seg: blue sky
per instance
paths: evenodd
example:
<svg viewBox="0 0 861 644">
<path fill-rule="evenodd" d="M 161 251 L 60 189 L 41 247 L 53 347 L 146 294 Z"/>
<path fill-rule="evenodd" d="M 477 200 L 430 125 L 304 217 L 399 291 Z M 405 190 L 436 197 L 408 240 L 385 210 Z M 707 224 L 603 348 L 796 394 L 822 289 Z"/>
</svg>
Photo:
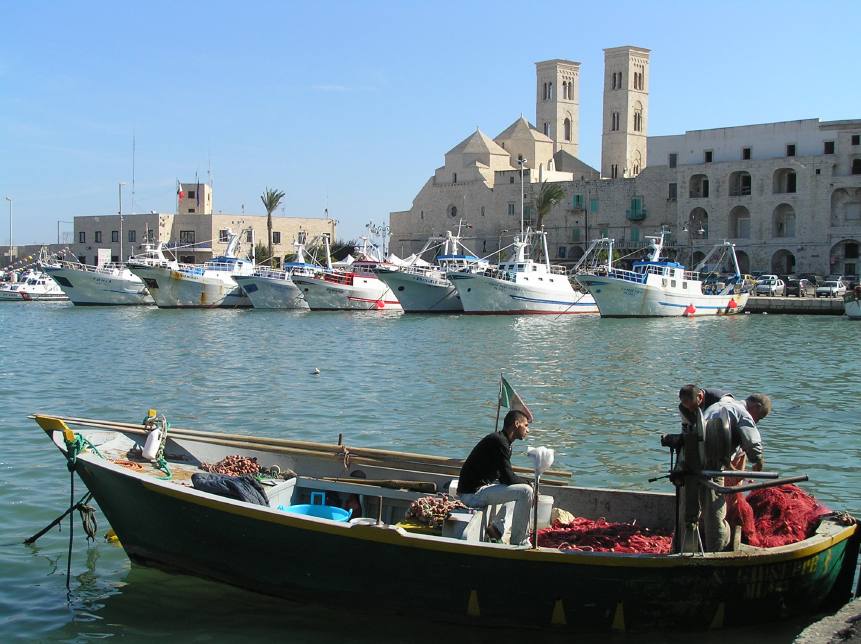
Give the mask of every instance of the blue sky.
<svg viewBox="0 0 861 644">
<path fill-rule="evenodd" d="M 117 212 L 118 182 L 132 180 L 132 138 L 136 138 L 134 211 L 175 211 L 175 180 L 204 180 L 211 165 L 216 211 L 264 214 L 258 197 L 268 185 L 286 191 L 285 216 L 322 216 L 325 207 L 339 222 L 339 238 L 358 236 L 368 221 L 385 222 L 390 211 L 406 209 L 448 150 L 478 127 L 494 137 L 522 113 L 534 123 L 534 62 L 561 57 L 581 62 L 581 158 L 599 168 L 603 48 L 634 44 L 652 50 L 649 135 L 681 133 L 685 130 L 817 117 L 826 120 L 861 118 L 857 33 L 861 20 L 861 2 L 724 2 L 701 5 L 685 2 L 544 3 L 540 2 L 188 2 L 88 3 L 0 1 L 0 195 L 13 197 L 14 239 L 18 244 L 56 241 L 58 220 Z M 8 201 L 0 200 L 0 244 L 8 244 Z M 123 212 L 131 208 L 130 186 L 124 189 Z"/>
</svg>

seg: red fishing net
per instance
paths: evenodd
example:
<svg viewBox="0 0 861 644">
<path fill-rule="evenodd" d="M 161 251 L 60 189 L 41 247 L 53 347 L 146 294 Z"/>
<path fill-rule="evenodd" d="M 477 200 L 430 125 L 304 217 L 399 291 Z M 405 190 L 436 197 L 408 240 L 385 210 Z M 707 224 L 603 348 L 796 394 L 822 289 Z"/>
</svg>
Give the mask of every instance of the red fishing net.
<svg viewBox="0 0 861 644">
<path fill-rule="evenodd" d="M 828 508 L 817 502 L 813 497 L 793 484 L 752 491 L 747 497 L 737 493 L 728 497 L 727 518 L 731 525 L 740 525 L 742 530 L 742 540 L 750 545 L 758 547 L 773 547 L 791 544 L 812 536 L 822 515 L 831 512 Z"/>
<path fill-rule="evenodd" d="M 611 523 L 602 518 L 597 520 L 576 517 L 570 524 L 562 524 L 556 520 L 552 527 L 538 530 L 538 545 L 542 547 L 555 548 L 565 551 L 574 551 L 663 554 L 670 552 L 672 547 L 672 535 L 626 523 Z"/>
<path fill-rule="evenodd" d="M 775 547 L 796 542 L 812 536 L 819 522 L 819 517 L 831 511 L 816 501 L 813 497 L 794 485 L 785 485 L 751 492 L 747 497 L 737 494 L 728 496 L 727 519 L 731 525 L 742 525 L 742 541 L 756 547 Z M 632 523 L 612 523 L 602 518 L 597 520 L 576 517 L 570 524 L 555 521 L 552 527 L 538 530 L 538 543 L 540 547 L 556 548 L 563 551 L 609 552 L 640 554 L 669 554 L 672 549 L 672 534 L 637 526 Z"/>
</svg>

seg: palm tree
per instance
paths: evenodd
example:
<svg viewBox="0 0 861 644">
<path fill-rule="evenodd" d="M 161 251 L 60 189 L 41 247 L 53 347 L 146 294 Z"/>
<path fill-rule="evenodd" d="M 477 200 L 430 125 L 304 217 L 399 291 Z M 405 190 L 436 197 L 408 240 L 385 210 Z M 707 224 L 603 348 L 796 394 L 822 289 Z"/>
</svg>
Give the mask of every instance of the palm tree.
<svg viewBox="0 0 861 644">
<path fill-rule="evenodd" d="M 267 213 L 268 252 L 270 268 L 273 265 L 273 247 L 272 224 L 272 212 L 277 209 L 286 195 L 283 191 L 267 187 L 263 195 L 261 195 L 261 200 Z"/>
<path fill-rule="evenodd" d="M 549 183 L 545 180 L 541 185 L 536 203 L 537 216 L 536 229 L 541 231 L 543 224 L 543 220 L 553 207 L 557 203 L 565 198 L 565 193 L 561 186 L 557 183 Z"/>
</svg>

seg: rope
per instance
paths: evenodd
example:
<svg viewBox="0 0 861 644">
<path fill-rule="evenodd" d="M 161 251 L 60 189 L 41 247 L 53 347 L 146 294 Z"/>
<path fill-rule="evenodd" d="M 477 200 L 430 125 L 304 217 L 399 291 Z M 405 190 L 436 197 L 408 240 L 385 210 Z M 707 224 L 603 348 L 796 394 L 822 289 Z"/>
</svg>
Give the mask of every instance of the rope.
<svg viewBox="0 0 861 644">
<path fill-rule="evenodd" d="M 172 479 L 172 473 L 164 456 L 164 449 L 168 432 L 170 426 L 164 415 L 162 415 L 162 431 L 158 450 L 156 454 L 156 460 L 157 468 L 165 472 L 166 476 L 161 478 L 164 480 L 168 480 Z"/>
<path fill-rule="evenodd" d="M 66 586 L 68 592 L 70 589 L 71 562 L 74 526 L 74 522 L 70 516 L 70 523 L 67 558 L 67 565 Z M 70 502 L 69 513 L 70 515 L 74 508 L 74 461 L 71 465 L 67 464 L 69 466 L 70 478 Z"/>
</svg>

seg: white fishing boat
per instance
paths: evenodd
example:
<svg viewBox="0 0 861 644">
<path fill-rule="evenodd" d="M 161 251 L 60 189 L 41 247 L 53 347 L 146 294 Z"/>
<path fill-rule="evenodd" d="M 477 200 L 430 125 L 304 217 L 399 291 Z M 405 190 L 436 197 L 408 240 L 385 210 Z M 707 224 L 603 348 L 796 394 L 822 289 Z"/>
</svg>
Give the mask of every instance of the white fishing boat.
<svg viewBox="0 0 861 644">
<path fill-rule="evenodd" d="M 128 264 L 130 270 L 142 280 L 159 308 L 250 308 L 252 303 L 232 277 L 250 274 L 254 271 L 254 262 L 237 257 L 240 235 L 228 230 L 228 244 L 225 255 L 217 257 L 201 265 L 166 262 L 162 264 L 153 264 L 130 260 Z"/>
<path fill-rule="evenodd" d="M 861 286 L 856 286 L 853 291 L 847 292 L 844 296 L 844 312 L 850 320 L 861 320 Z"/>
<path fill-rule="evenodd" d="M 408 312 L 462 312 L 464 309 L 454 284 L 447 277 L 448 272 L 476 272 L 485 270 L 490 267 L 488 262 L 475 256 L 460 240 L 460 230 L 455 236 L 449 230 L 444 238 L 432 237 L 421 251 L 403 266 L 383 265 L 376 268 L 376 274 L 396 295 L 404 310 Z M 420 256 L 435 248 L 442 248 L 442 252 L 436 257 L 433 264 L 423 261 Z"/>
<path fill-rule="evenodd" d="M 564 267 L 550 265 L 547 252 L 546 233 L 533 231 L 528 228 L 514 239 L 512 258 L 482 272 L 449 272 L 447 276 L 455 286 L 465 312 L 475 314 L 577 314 L 598 312 L 595 302 L 589 293 L 575 291 L 571 284 Z M 536 261 L 528 256 L 531 236 L 540 236 L 545 261 Z"/>
<path fill-rule="evenodd" d="M 374 251 L 369 245 L 367 237 L 363 237 L 363 247 L 357 250 L 357 259 L 332 265 L 328 237 L 324 237 L 325 250 L 327 265 L 325 269 L 318 269 L 314 275 L 294 274 L 292 280 L 301 291 L 311 310 L 362 310 L 375 311 L 386 310 L 403 311 L 402 307 L 398 299 L 389 286 L 379 279 L 374 270 L 385 265 L 384 261 L 375 255 Z"/>
<path fill-rule="evenodd" d="M 284 263 L 283 271 L 262 266 L 257 267 L 250 275 L 235 275 L 234 279 L 251 302 L 254 308 L 271 309 L 309 309 L 308 304 L 305 300 L 298 286 L 293 281 L 293 275 L 303 275 L 312 276 L 320 269 L 319 265 L 307 261 L 304 238 L 293 243 L 296 248 L 296 261 Z"/>
<path fill-rule="evenodd" d="M 18 281 L 6 283 L 0 288 L 0 301 L 68 301 L 68 297 L 51 277 L 42 271 L 35 269 L 29 269 L 24 271 Z"/>
<path fill-rule="evenodd" d="M 142 279 L 133 273 L 123 264 L 111 263 L 100 266 L 92 266 L 66 260 L 58 260 L 43 268 L 52 277 L 75 305 L 81 306 L 94 305 L 151 305 L 155 303 L 147 290 Z M 139 265 L 165 265 L 170 261 L 163 255 L 162 244 L 154 246 L 147 244 L 143 253 L 129 259 Z"/>
<path fill-rule="evenodd" d="M 651 252 L 646 260 L 633 262 L 632 271 L 613 266 L 613 240 L 607 239 L 597 240 L 583 258 L 589 257 L 594 249 L 606 244 L 608 251 L 606 264 L 592 272 L 577 274 L 577 280 L 586 286 L 595 299 L 602 317 L 646 317 L 731 315 L 741 313 L 747 304 L 749 294 L 740 288 L 743 283 L 732 242 L 724 242 L 715 246 L 693 271 L 687 271 L 682 264 L 660 258 L 665 234 L 663 230 L 660 236 L 646 237 L 651 240 Z M 726 260 L 730 260 L 735 276 L 714 293 L 705 293 L 699 270 L 710 265 L 720 265 Z M 722 255 L 716 260 L 712 260 L 719 251 Z"/>
</svg>

